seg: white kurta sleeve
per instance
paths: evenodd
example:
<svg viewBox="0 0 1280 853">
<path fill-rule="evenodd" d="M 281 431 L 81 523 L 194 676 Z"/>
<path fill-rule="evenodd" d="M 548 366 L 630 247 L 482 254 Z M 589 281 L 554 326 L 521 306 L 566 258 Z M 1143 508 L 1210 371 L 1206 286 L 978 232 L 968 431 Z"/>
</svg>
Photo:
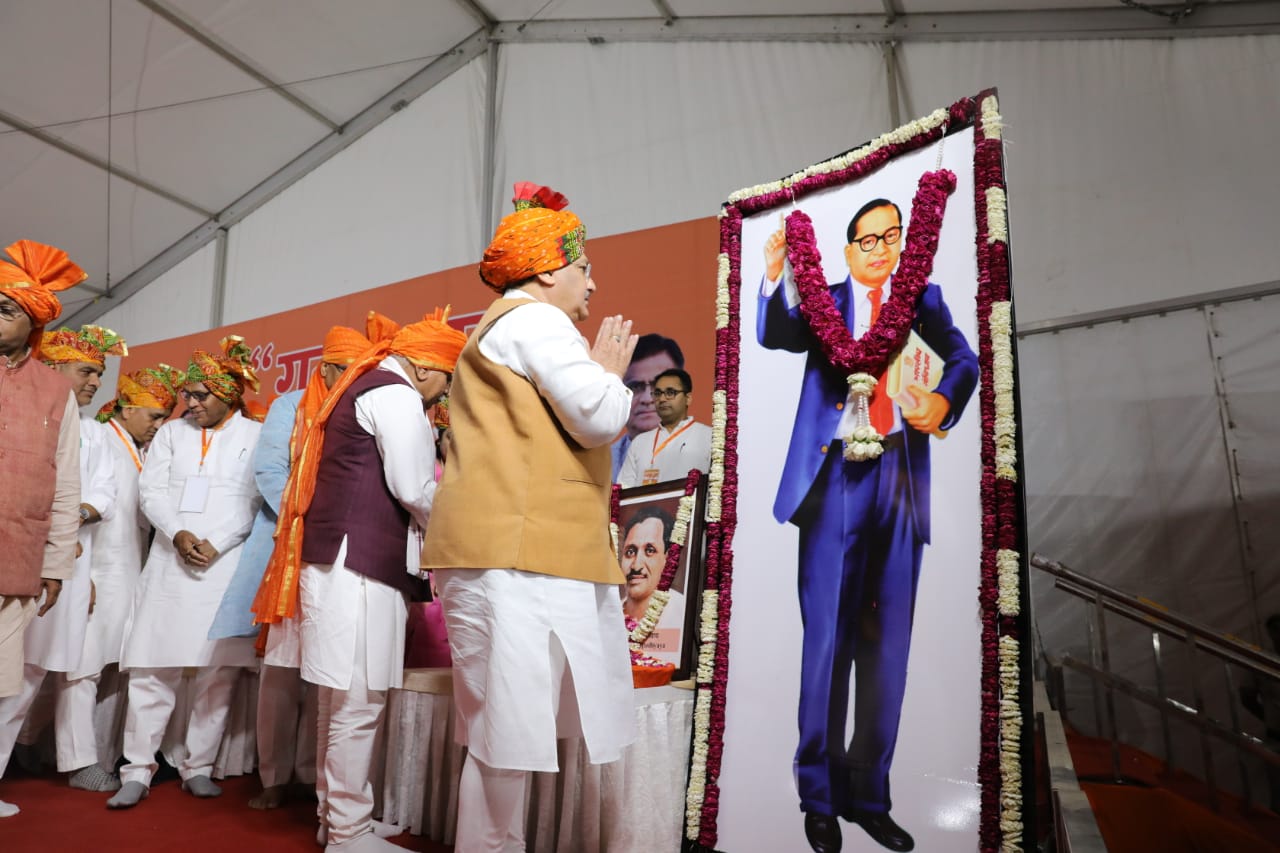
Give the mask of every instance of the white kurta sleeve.
<svg viewBox="0 0 1280 853">
<path fill-rule="evenodd" d="M 608 372 L 590 357 L 587 343 L 564 312 L 552 305 L 530 300 L 530 304 L 510 310 L 492 325 L 480 343 L 482 354 L 530 380 L 551 407 L 559 423 L 583 448 L 593 448 L 610 443 L 624 427 L 630 415 L 632 395 L 620 378 Z"/>
<path fill-rule="evenodd" d="M 51 522 L 45 546 L 41 578 L 68 580 L 74 574 L 75 550 L 78 536 L 80 492 L 81 487 L 79 466 L 80 434 L 79 414 L 74 393 L 68 391 L 68 399 L 60 425 L 55 458 L 55 488 L 51 511 Z"/>
<path fill-rule="evenodd" d="M 436 490 L 435 471 L 435 441 L 433 429 L 423 410 L 423 397 L 411 387 L 397 384 L 375 388 L 361 395 L 355 402 L 357 423 L 375 439 L 383 464 L 385 481 L 391 493 L 421 528 L 425 529 Z"/>
<path fill-rule="evenodd" d="M 183 426 L 180 421 L 171 421 L 160 428 L 152 441 L 139 478 L 139 504 L 143 513 L 155 528 L 158 534 L 171 542 L 181 528 L 176 505 L 169 496 L 170 470 L 173 459 L 173 442 L 174 430 Z"/>
<path fill-rule="evenodd" d="M 106 442 L 108 436 L 102 431 L 108 428 L 90 419 L 81 422 L 81 446 L 82 450 L 81 467 L 82 482 L 81 489 L 81 504 L 87 504 L 96 510 L 103 521 L 110 520 L 113 516 L 116 502 L 117 488 L 111 451 Z"/>
</svg>

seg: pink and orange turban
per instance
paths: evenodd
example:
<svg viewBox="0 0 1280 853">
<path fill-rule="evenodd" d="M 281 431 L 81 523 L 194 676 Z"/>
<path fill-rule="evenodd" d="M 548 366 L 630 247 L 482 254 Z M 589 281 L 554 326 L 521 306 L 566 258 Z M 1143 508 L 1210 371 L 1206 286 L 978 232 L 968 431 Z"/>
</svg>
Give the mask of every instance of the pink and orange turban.
<svg viewBox="0 0 1280 853">
<path fill-rule="evenodd" d="M 564 196 L 547 187 L 525 182 L 515 184 L 513 201 L 516 209 L 501 221 L 479 267 L 480 278 L 491 288 L 500 293 L 507 287 L 527 280 L 541 273 L 554 271 L 575 262 L 585 252 L 585 228 L 577 216 L 566 209 L 568 202 Z"/>
<path fill-rule="evenodd" d="M 84 362 L 104 368 L 106 356 L 127 356 L 128 350 L 123 338 L 113 331 L 96 325 L 86 325 L 77 331 L 65 327 L 56 331 L 43 333 L 40 345 L 40 359 L 47 364 L 58 364 Z"/>
<path fill-rule="evenodd" d="M 251 351 L 240 336 L 232 335 L 222 339 L 219 344 L 223 352 L 221 358 L 199 349 L 192 355 L 186 376 L 186 383 L 203 383 L 213 395 L 226 404 L 235 406 L 241 403 L 246 387 L 255 392 L 259 390 L 259 382 L 252 366 Z"/>
<path fill-rule="evenodd" d="M 0 292 L 18 304 L 31 320 L 33 329 L 27 344 L 33 351 L 38 349 L 40 338 L 45 326 L 59 317 L 63 306 L 55 294 L 81 283 L 87 279 L 87 273 L 70 260 L 66 252 L 51 246 L 24 239 L 9 245 L 5 250 L 12 262 L 0 259 Z"/>
<path fill-rule="evenodd" d="M 95 418 L 104 423 L 125 407 L 138 407 L 159 409 L 171 411 L 176 405 L 178 392 L 186 379 L 186 374 L 162 362 L 156 368 L 145 368 L 128 373 L 121 373 L 118 379 L 116 397 L 101 408 Z"/>
</svg>

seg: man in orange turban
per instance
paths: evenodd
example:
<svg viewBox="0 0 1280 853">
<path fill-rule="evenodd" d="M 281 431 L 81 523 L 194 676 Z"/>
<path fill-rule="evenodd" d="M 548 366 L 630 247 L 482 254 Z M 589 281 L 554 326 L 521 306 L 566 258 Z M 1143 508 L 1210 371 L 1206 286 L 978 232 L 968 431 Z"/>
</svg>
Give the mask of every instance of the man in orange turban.
<svg viewBox="0 0 1280 853">
<path fill-rule="evenodd" d="M 398 850 L 377 836 L 372 820 L 373 794 L 370 778 L 377 732 L 383 718 L 388 688 L 401 686 L 408 597 L 428 595 L 418 569 L 417 552 L 435 493 L 435 436 L 424 409 L 445 394 L 466 335 L 447 324 L 447 310 L 399 328 L 384 318 L 372 317 L 368 328 L 376 346 L 343 374 L 308 433 L 298 465 L 288 487 L 272 567 L 297 559 L 301 564 L 300 590 L 302 677 L 319 687 L 318 797 L 322 839 L 334 851 Z M 271 610 L 261 598 L 255 606 L 261 620 Z"/>
<path fill-rule="evenodd" d="M 243 668 L 257 663 L 252 639 L 209 640 L 207 635 L 261 503 L 251 463 L 262 424 L 242 415 L 244 390 L 259 387 L 250 362 L 250 350 L 238 335 L 222 339 L 220 357 L 198 350 L 192 357 L 181 394 L 192 417 L 172 420 L 160 427 L 150 447 L 139 478 L 140 507 L 157 531 L 139 585 L 131 625 L 122 650 L 120 669 L 130 671 L 124 742 L 126 764 L 121 770 L 122 789 L 108 801 L 109 808 L 131 808 L 147 795 L 156 766 L 154 756 L 176 704 L 176 693 L 185 668 L 194 668 L 192 704 L 186 738 L 187 755 L 178 767 L 184 790 L 199 798 L 221 794 L 211 778 L 216 752 L 226 724 L 233 688 Z"/>
<path fill-rule="evenodd" d="M 516 186 L 516 211 L 502 220 L 479 268 L 483 281 L 502 295 L 492 303 L 460 357 L 450 403 L 452 446 L 423 550 L 423 565 L 436 573 L 453 659 L 454 698 L 469 749 L 459 795 L 457 851 L 523 849 L 523 811 L 530 770 L 557 770 L 557 737 L 582 734 L 592 763 L 615 761 L 634 736 L 631 662 L 618 598 L 622 576 L 609 536 L 610 444 L 629 418 L 632 395 L 621 380 L 637 341 L 622 317 L 606 317 L 591 347 L 574 326 L 589 316 L 589 300 L 596 287 L 577 218 L 564 209 L 564 197 L 544 187 L 522 184 Z"/>
<path fill-rule="evenodd" d="M 0 701 L 0 759 L 7 760 L 28 711 L 47 674 L 51 672 L 55 701 L 54 730 L 58 771 L 69 773 L 72 787 L 98 791 L 114 790 L 118 785 L 110 771 L 99 767 L 93 721 L 103 653 L 88 630 L 97 603 L 92 570 L 97 523 L 114 517 L 118 491 L 106 432 L 89 415 L 80 414 L 79 472 L 81 484 L 77 557 L 73 575 L 65 581 L 60 597 L 63 605 L 30 624 L 25 632 L 23 690 L 17 695 Z M 78 330 L 64 329 L 43 333 L 39 349 L 41 361 L 69 379 L 80 406 L 90 403 L 100 383 L 107 356 L 126 356 L 128 347 L 116 333 L 98 326 L 85 326 Z"/>
<path fill-rule="evenodd" d="M 209 631 L 209 639 L 256 636 L 259 632 L 253 623 L 251 606 L 271 556 L 282 495 L 306 434 L 332 388 L 345 370 L 373 346 L 366 336 L 353 329 L 335 325 L 324 337 L 321 362 L 313 371 L 305 388 L 280 395 L 272 404 L 265 418 L 253 459 L 254 478 L 263 501 L 233 577 Z M 264 660 L 260 672 L 257 714 L 258 771 L 264 791 L 249 802 L 251 807 L 265 809 L 281 806 L 291 778 L 304 785 L 315 785 L 316 691 L 307 689 L 299 674 L 299 649 L 296 620 L 286 619 L 276 624 L 266 639 Z"/>
<path fill-rule="evenodd" d="M 55 294 L 83 281 L 87 275 L 59 249 L 23 239 L 5 248 L 10 260 L 0 259 L 0 424 L 5 448 L 20 447 L 24 452 L 6 455 L 4 475 L 6 487 L 0 491 L 0 549 L 6 556 L 0 563 L 0 697 L 15 696 L 23 687 L 23 640 L 26 626 L 37 611 L 39 599 L 44 596 L 41 617 L 54 606 L 64 581 L 73 575 L 79 516 L 80 487 L 79 464 L 80 425 L 75 397 L 66 378 L 33 358 L 45 326 L 57 318 L 62 308 Z M 0 819 L 16 813 L 18 807 L 0 801 Z"/>
</svg>

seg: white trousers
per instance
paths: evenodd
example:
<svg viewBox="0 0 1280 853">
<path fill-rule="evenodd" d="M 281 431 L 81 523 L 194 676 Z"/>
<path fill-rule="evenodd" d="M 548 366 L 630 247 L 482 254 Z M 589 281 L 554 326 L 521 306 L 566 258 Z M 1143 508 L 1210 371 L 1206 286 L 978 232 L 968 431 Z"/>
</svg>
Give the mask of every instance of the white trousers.
<svg viewBox="0 0 1280 853">
<path fill-rule="evenodd" d="M 531 771 L 490 768 L 468 753 L 465 761 L 459 788 L 458 817 L 454 853 L 521 853 L 525 850 L 524 837 L 526 793 L 531 775 Z"/>
<path fill-rule="evenodd" d="M 279 667 L 265 664 L 261 666 L 256 721 L 260 780 L 264 788 L 287 784 L 293 779 L 306 784 L 315 784 L 317 773 L 316 759 L 317 755 L 318 699 L 316 687 L 303 681 L 299 669 L 294 667 Z"/>
<path fill-rule="evenodd" d="M 93 711 L 96 704 L 97 676 L 68 681 L 65 673 L 51 673 L 54 680 L 55 704 L 54 720 L 57 768 L 60 772 L 74 771 L 97 762 L 96 736 L 93 725 Z M 18 694 L 0 700 L 0 772 L 6 766 L 33 703 L 48 672 L 41 667 L 28 663 L 23 669 L 23 680 Z"/>
<path fill-rule="evenodd" d="M 333 846 L 372 831 L 374 764 L 388 692 L 369 690 L 366 644 L 366 614 L 364 600 L 356 601 L 356 638 L 350 690 L 315 685 L 318 694 L 317 789 L 319 818 L 328 825 L 328 843 Z"/>
<path fill-rule="evenodd" d="M 37 611 L 37 597 L 0 596 L 0 697 L 8 697 L 18 694 L 22 688 L 24 657 L 24 636 L 26 627 Z M 0 765 L 1 773 L 4 765 Z"/>
<path fill-rule="evenodd" d="M 155 758 L 176 703 L 176 693 L 181 683 L 183 667 L 166 668 L 133 668 L 130 673 L 124 735 L 124 754 L 128 763 L 121 768 L 120 777 L 123 783 L 135 781 L 149 787 L 158 765 Z M 193 685 L 194 693 L 185 742 L 187 754 L 178 767 L 179 775 L 185 780 L 198 776 L 211 776 L 219 745 L 225 730 L 233 689 L 241 667 L 197 667 Z"/>
</svg>

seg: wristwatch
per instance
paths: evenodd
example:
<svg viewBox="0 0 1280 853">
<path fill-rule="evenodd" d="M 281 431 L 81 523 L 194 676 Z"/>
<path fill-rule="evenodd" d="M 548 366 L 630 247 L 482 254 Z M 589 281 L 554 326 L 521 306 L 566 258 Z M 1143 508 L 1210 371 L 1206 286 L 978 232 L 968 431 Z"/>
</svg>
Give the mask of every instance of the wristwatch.
<svg viewBox="0 0 1280 853">
<path fill-rule="evenodd" d="M 81 524 L 87 523 L 90 519 L 90 512 L 88 508 L 83 505 L 79 507 L 79 514 Z"/>
</svg>

